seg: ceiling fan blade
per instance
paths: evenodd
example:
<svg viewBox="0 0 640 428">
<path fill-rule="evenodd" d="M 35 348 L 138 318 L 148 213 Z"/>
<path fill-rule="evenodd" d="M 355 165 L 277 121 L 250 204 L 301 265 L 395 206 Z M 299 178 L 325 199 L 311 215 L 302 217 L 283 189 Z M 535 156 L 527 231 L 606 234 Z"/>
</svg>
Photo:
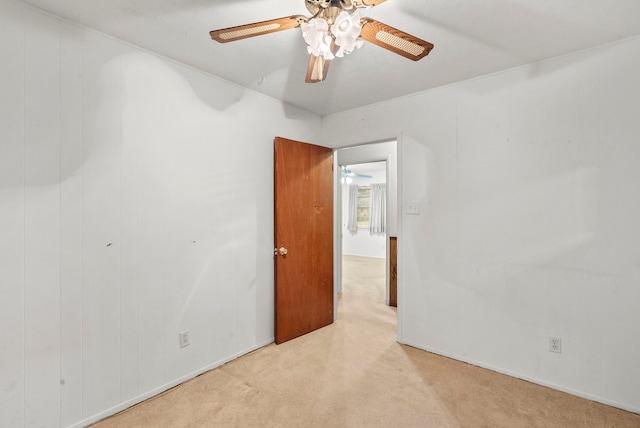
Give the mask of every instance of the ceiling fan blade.
<svg viewBox="0 0 640 428">
<path fill-rule="evenodd" d="M 345 177 L 349 177 L 353 178 L 356 177 L 363 178 L 367 178 L 369 179 L 374 178 L 371 175 L 356 173 L 348 169 L 343 169 L 342 172 L 342 176 Z"/>
<path fill-rule="evenodd" d="M 326 79 L 327 74 L 330 61 L 321 56 L 318 57 L 310 54 L 310 59 L 306 75 L 305 82 L 308 83 L 315 83 L 320 82 Z"/>
<path fill-rule="evenodd" d="M 298 27 L 306 18 L 300 15 L 285 17 L 271 20 L 254 23 L 222 29 L 211 31 L 210 35 L 213 40 L 223 43 L 244 39 L 250 37 L 262 35 L 294 28 Z"/>
<path fill-rule="evenodd" d="M 430 53 L 435 45 L 375 20 L 368 18 L 362 18 L 362 30 L 360 36 L 365 40 L 405 57 L 415 61 L 419 60 Z"/>
<path fill-rule="evenodd" d="M 376 6 L 386 1 L 387 0 L 361 0 L 361 3 L 365 6 Z"/>
<path fill-rule="evenodd" d="M 352 176 L 360 178 L 370 179 L 373 178 L 371 175 L 355 173 L 354 172 Z"/>
</svg>

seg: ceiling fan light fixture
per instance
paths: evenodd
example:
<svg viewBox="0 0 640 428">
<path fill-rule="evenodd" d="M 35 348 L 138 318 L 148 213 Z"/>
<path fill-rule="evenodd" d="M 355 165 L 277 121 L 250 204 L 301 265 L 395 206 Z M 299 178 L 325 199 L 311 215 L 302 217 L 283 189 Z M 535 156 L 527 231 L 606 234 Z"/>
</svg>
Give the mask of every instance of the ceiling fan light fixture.
<svg viewBox="0 0 640 428">
<path fill-rule="evenodd" d="M 356 9 L 366 9 L 383 3 L 387 0 L 303 0 L 311 16 L 296 15 L 210 31 L 210 37 L 220 43 L 224 43 L 300 27 L 310 55 L 305 82 L 316 83 L 325 80 L 330 62 L 336 57 L 342 57 L 361 47 L 367 41 L 416 62 L 430 53 L 435 45 L 371 18 L 361 18 Z"/>
<path fill-rule="evenodd" d="M 331 32 L 335 39 L 335 44 L 340 47 L 334 56 L 341 57 L 352 52 L 353 50 L 362 46 L 363 42 L 359 37 L 361 32 L 362 27 L 360 23 L 361 18 L 357 12 L 351 14 L 346 11 L 342 11 L 336 18 L 334 23 L 331 27 Z"/>
<path fill-rule="evenodd" d="M 307 49 L 310 54 L 317 57 L 322 56 L 326 61 L 335 58 L 331 50 L 332 40 L 331 36 L 329 34 L 329 24 L 324 18 L 314 18 L 305 23 L 302 23 L 301 26 L 303 37 L 308 46 Z"/>
</svg>

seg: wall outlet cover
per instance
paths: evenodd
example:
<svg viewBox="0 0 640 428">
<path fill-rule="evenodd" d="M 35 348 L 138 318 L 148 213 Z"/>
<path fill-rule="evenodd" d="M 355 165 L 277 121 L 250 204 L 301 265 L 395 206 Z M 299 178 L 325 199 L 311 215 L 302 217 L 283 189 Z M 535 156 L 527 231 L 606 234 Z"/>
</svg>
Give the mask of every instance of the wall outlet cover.
<svg viewBox="0 0 640 428">
<path fill-rule="evenodd" d="M 556 353 L 561 354 L 562 350 L 562 345 L 561 338 L 555 337 L 549 337 L 549 352 L 553 352 Z"/>
<path fill-rule="evenodd" d="M 187 347 L 190 343 L 189 332 L 187 329 L 186 331 L 180 332 L 179 335 L 180 347 L 183 348 Z"/>
</svg>

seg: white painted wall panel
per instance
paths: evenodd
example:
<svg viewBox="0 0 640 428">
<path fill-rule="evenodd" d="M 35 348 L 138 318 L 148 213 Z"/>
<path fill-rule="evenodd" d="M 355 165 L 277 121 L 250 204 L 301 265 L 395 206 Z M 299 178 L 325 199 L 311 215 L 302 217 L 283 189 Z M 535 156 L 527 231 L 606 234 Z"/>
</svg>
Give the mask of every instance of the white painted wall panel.
<svg viewBox="0 0 640 428">
<path fill-rule="evenodd" d="M 257 236 L 256 221 L 255 197 L 249 188 L 237 195 L 252 203 L 242 207 L 240 218 L 245 225 L 239 232 L 237 238 L 241 243 L 235 256 L 237 260 L 237 293 L 236 297 L 238 308 L 246 305 L 253 310 L 237 312 L 235 316 L 236 320 L 236 348 L 241 349 L 248 349 L 254 343 L 258 342 L 256 335 L 257 296 L 256 291 L 256 273 L 255 269 L 257 248 L 255 238 Z"/>
<path fill-rule="evenodd" d="M 137 357 L 138 373 L 137 384 L 139 393 L 152 390 L 164 385 L 165 349 L 165 272 L 171 267 L 166 264 L 167 237 L 166 184 L 167 145 L 166 140 L 162 138 L 162 129 L 156 125 L 163 122 L 155 120 L 155 105 L 160 102 L 153 93 L 158 86 L 158 73 L 153 73 L 155 59 L 137 54 L 131 54 L 122 59 L 125 72 L 123 83 L 126 89 L 123 111 L 123 140 L 126 154 L 127 148 L 136 147 L 136 183 L 128 183 L 136 190 L 137 218 L 133 220 L 136 229 L 137 275 L 136 299 L 138 303 L 137 310 Z"/>
<path fill-rule="evenodd" d="M 420 216 L 402 216 L 399 250 L 400 340 L 441 353 L 635 411 L 640 411 L 640 385 L 631 361 L 640 360 L 640 345 L 634 330 L 640 319 L 632 304 L 638 298 L 639 214 L 637 137 L 640 133 L 640 57 L 640 39 L 634 39 L 376 105 L 323 118 L 324 140 L 337 147 L 365 140 L 376 140 L 394 133 L 401 136 L 402 203 L 418 199 L 423 209 Z M 564 342 L 562 355 L 547 352 L 548 336 L 560 336 Z M 392 114 L 395 120 L 382 122 L 374 120 Z"/>
<path fill-rule="evenodd" d="M 321 118 L 183 66 L 169 62 L 102 35 L 63 22 L 16 2 L 0 2 L 2 69 L 0 111 L 9 121 L 0 122 L 0 186 L 2 295 L 0 321 L 15 328 L 2 330 L 0 426 L 84 426 L 273 340 L 273 179 L 272 151 L 274 135 L 317 142 L 320 136 Z M 191 346 L 180 350 L 177 332 L 191 330 Z"/>
<path fill-rule="evenodd" d="M 60 86 L 61 100 L 60 109 L 61 127 L 60 142 L 61 146 L 60 161 L 60 231 L 61 235 L 60 318 L 60 426 L 68 426 L 82 418 L 83 389 L 82 364 L 83 275 L 82 196 L 82 168 L 83 160 L 82 137 L 82 92 L 82 45 L 80 41 L 81 31 L 73 27 L 61 26 L 60 60 L 61 69 L 70 71 L 60 75 Z"/>
<path fill-rule="evenodd" d="M 60 305 L 60 132 L 60 48 L 59 25 L 41 16 L 32 16 L 25 25 L 25 90 L 24 94 L 25 158 L 25 315 L 25 336 L 24 340 L 25 358 L 25 426 L 41 426 L 60 419 Z"/>
<path fill-rule="evenodd" d="M 460 299 L 464 291 L 455 285 L 459 282 L 458 227 L 451 214 L 458 211 L 458 168 L 457 161 L 459 154 L 456 139 L 456 104 L 458 95 L 456 91 L 439 90 L 432 92 L 430 99 L 417 109 L 404 106 L 400 109 L 402 117 L 424 124 L 428 121 L 428 125 L 403 133 L 399 143 L 402 160 L 398 168 L 403 177 L 410 177 L 410 184 L 402 185 L 402 194 L 398 204 L 404 213 L 407 201 L 419 201 L 421 210 L 420 216 L 402 215 L 402 231 L 398 236 L 411 236 L 415 239 L 403 240 L 399 237 L 399 270 L 412 273 L 412 281 L 419 281 L 421 298 L 413 301 L 402 297 L 404 290 L 400 285 L 398 290 L 399 298 L 411 308 L 399 312 L 401 334 L 411 337 L 418 331 L 429 335 L 429 341 L 434 344 L 434 349 L 461 350 L 459 325 Z M 423 138 L 437 143 L 429 146 L 419 143 Z M 420 325 L 432 325 L 428 332 L 424 332 Z M 420 266 L 431 266 L 425 271 Z M 399 282 L 402 275 L 399 271 Z"/>
<path fill-rule="evenodd" d="M 413 185 L 403 185 L 399 204 L 404 211 L 407 201 L 419 201 L 421 209 L 420 216 L 402 214 L 398 248 L 399 280 L 398 295 L 404 309 L 398 311 L 402 337 L 411 337 L 417 333 L 427 334 L 435 349 L 444 350 L 456 349 L 464 352 L 466 348 L 460 345 L 462 334 L 459 329 L 461 300 L 466 298 L 468 291 L 457 286 L 459 282 L 458 259 L 458 229 L 449 212 L 456 212 L 458 204 L 457 189 L 457 148 L 455 144 L 437 144 L 432 148 L 423 146 L 410 135 L 404 133 L 401 142 L 402 161 L 398 165 L 404 177 L 411 177 Z M 429 128 L 429 138 L 435 141 L 446 141 L 451 138 L 454 127 L 455 98 L 436 93 L 436 102 L 427 104 L 420 112 L 429 118 L 437 108 L 443 114 L 442 119 Z M 412 278 L 420 297 L 416 299 L 404 297 L 408 291 L 399 284 L 403 277 Z M 424 332 L 423 324 L 433 326 Z M 426 273 L 422 267 L 426 265 L 431 267 Z M 446 207 L 440 211 L 439 206 Z"/>
<path fill-rule="evenodd" d="M 119 280 L 120 294 L 120 368 L 121 372 L 120 383 L 120 398 L 122 402 L 133 399 L 139 395 L 138 381 L 139 369 L 138 360 L 139 312 L 139 292 L 140 230 L 139 226 L 140 200 L 140 193 L 138 165 L 139 149 L 138 141 L 127 137 L 125 133 L 123 123 L 123 133 L 121 149 L 120 188 L 120 240 L 121 244 L 120 255 L 120 276 Z M 122 104 L 123 109 L 125 102 L 121 98 Z"/>
<path fill-rule="evenodd" d="M 260 343 L 275 335 L 273 323 L 264 322 L 272 313 L 275 303 L 275 298 L 270 279 L 274 277 L 274 261 L 273 257 L 274 239 L 272 228 L 274 221 L 273 196 L 270 192 L 266 192 L 256 189 L 255 196 L 256 200 L 255 211 L 255 231 L 257 238 L 257 244 L 255 248 L 255 257 L 257 268 L 255 272 L 256 306 L 255 330 L 256 340 Z M 260 173 L 254 171 L 253 180 L 263 182 L 265 187 L 274 188 L 273 178 L 274 176 L 272 163 L 265 165 L 262 159 L 266 159 L 272 156 L 273 145 L 265 145 L 255 149 L 254 156 L 256 166 L 260 164 L 264 165 Z M 317 139 L 309 142 L 320 143 Z M 275 123 L 275 116 L 271 120 Z M 305 122 L 300 118 L 300 123 Z"/>
<path fill-rule="evenodd" d="M 24 409 L 25 386 L 24 381 L 24 369 L 25 249 L 24 236 L 25 232 L 24 173 L 25 160 L 24 133 L 24 89 L 25 48 L 24 41 L 24 20 L 20 9 L 9 4 L 0 16 L 0 57 L 5 58 L 14 58 L 14 61 L 0 61 L 0 110 L 0 214 L 0 297 L 0 345 L 1 360 L 0 369 L 0 425 L 13 426 L 23 426 L 25 418 Z"/>
<path fill-rule="evenodd" d="M 120 255 L 122 248 L 120 237 L 120 173 L 122 128 L 121 105 L 121 65 L 119 57 L 125 50 L 118 44 L 97 34 L 87 34 L 84 41 L 83 62 L 83 156 L 83 283 L 84 287 L 83 306 L 83 410 L 86 415 L 96 414 L 106 406 L 112 407 L 120 403 L 120 383 L 121 379 L 120 360 L 121 354 L 120 331 L 121 298 L 120 287 Z"/>
<path fill-rule="evenodd" d="M 195 345 L 182 349 L 178 345 L 178 333 L 188 329 L 193 325 L 193 301 L 189 298 L 195 282 L 194 261 L 198 239 L 193 207 L 196 202 L 196 195 L 191 185 L 198 160 L 197 141 L 194 134 L 206 121 L 200 109 L 194 108 L 194 95 L 184 90 L 186 86 L 184 79 L 170 69 L 158 76 L 166 90 L 162 97 L 158 96 L 156 108 L 148 112 L 158 122 L 156 127 L 162 130 L 162 135 L 158 135 L 156 141 L 162 140 L 166 149 L 166 212 L 167 224 L 173 226 L 166 231 L 165 254 L 166 260 L 171 262 L 171 268 L 166 272 L 165 283 L 165 312 L 164 351 L 166 358 L 165 383 L 175 379 L 182 373 L 188 373 L 195 369 L 192 363 L 197 339 L 195 334 L 193 338 Z M 185 122 L 191 125 L 186 129 L 182 129 Z"/>
<path fill-rule="evenodd" d="M 140 170 L 141 143 L 137 134 L 131 132 L 131 127 L 137 117 L 137 112 L 131 109 L 131 100 L 130 83 L 127 79 L 127 71 L 132 69 L 125 54 L 120 59 L 119 94 L 119 111 L 121 116 L 120 177 L 119 187 L 120 197 L 120 276 L 119 280 L 120 294 L 120 401 L 125 402 L 134 399 L 142 392 L 139 385 L 140 364 L 139 359 L 140 304 L 139 295 L 140 280 L 141 240 L 140 218 L 143 189 L 141 185 Z"/>
<path fill-rule="evenodd" d="M 640 338 L 634 331 L 638 321 L 637 301 L 640 294 L 640 271 L 638 265 L 640 242 L 640 229 L 636 225 L 640 210 L 640 190 L 637 185 L 638 163 L 640 159 L 640 150 L 638 146 L 640 107 L 638 95 L 640 91 L 640 59 L 637 55 L 631 54 L 622 46 L 615 45 L 597 62 L 602 74 L 600 85 L 601 94 L 600 119 L 602 124 L 600 129 L 601 143 L 598 155 L 601 167 L 599 195 L 600 215 L 598 227 L 602 237 L 602 250 L 598 255 L 601 261 L 600 270 L 607 282 L 600 303 L 603 318 L 602 329 L 602 361 L 610 361 L 617 370 L 611 370 L 602 381 L 603 392 L 613 395 L 615 401 L 638 407 L 636 403 L 640 402 L 640 391 L 636 376 L 627 375 L 638 371 L 632 367 L 640 354 Z M 637 51 L 640 42 L 633 46 Z"/>
</svg>

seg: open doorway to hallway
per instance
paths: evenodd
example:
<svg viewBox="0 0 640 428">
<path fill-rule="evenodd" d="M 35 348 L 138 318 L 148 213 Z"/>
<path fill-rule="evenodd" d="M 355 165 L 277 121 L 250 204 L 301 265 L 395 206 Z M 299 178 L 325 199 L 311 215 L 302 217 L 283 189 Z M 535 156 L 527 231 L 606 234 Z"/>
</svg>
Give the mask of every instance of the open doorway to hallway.
<svg viewBox="0 0 640 428">
<path fill-rule="evenodd" d="M 343 293 L 358 293 L 359 297 L 369 300 L 373 303 L 387 304 L 388 300 L 386 283 L 387 273 L 387 245 L 388 239 L 386 223 L 387 199 L 387 161 L 378 161 L 341 166 L 341 200 L 342 276 Z"/>
<path fill-rule="evenodd" d="M 367 295 L 374 300 L 364 299 L 373 303 L 392 310 L 396 314 L 395 308 L 389 308 L 390 294 L 390 280 L 395 278 L 390 267 L 390 237 L 397 237 L 398 229 L 398 208 L 397 140 L 386 141 L 338 149 L 334 153 L 335 186 L 334 237 L 334 259 L 335 313 L 339 319 L 338 301 L 348 296 L 340 294 L 344 291 L 346 294 L 353 278 L 354 293 Z M 349 186 L 355 184 L 365 188 L 375 184 L 383 184 L 386 188 L 386 206 L 384 210 L 384 229 L 381 234 L 377 228 L 372 234 L 366 224 L 353 225 L 349 231 L 349 219 L 346 213 L 349 206 Z M 359 196 L 366 200 L 368 189 L 364 189 Z M 372 288 L 367 291 L 363 288 L 366 284 Z"/>
</svg>

